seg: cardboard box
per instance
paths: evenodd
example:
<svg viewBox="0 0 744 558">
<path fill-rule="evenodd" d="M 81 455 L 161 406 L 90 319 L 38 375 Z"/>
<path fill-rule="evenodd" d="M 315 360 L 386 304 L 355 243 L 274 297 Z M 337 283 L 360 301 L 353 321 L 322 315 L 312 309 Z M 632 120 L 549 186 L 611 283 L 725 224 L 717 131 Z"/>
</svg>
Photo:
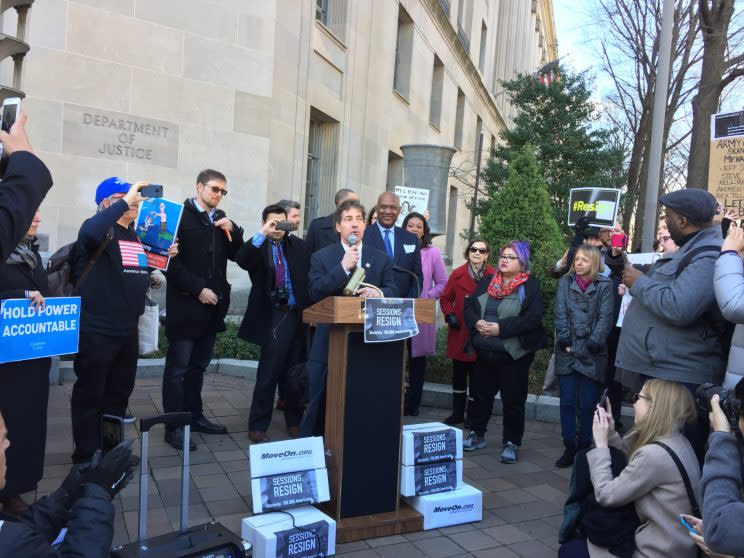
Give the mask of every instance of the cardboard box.
<svg viewBox="0 0 744 558">
<path fill-rule="evenodd" d="M 335 554 L 336 524 L 334 520 L 310 505 L 290 509 L 282 513 L 269 513 L 242 519 L 242 538 L 253 545 L 253 558 L 313 558 L 321 555 L 326 556 Z M 293 516 L 296 528 L 292 523 Z"/>
<path fill-rule="evenodd" d="M 454 459 L 462 459 L 463 454 L 462 445 L 463 435 L 462 430 L 448 426 L 442 423 L 434 423 L 404 425 L 402 435 L 402 449 L 401 464 L 409 466 Z"/>
<path fill-rule="evenodd" d="M 454 491 L 422 496 L 406 497 L 406 501 L 424 516 L 424 530 L 478 521 L 482 520 L 482 493 L 471 486 L 463 483 L 462 487 Z"/>
<path fill-rule="evenodd" d="M 330 500 L 327 469 L 319 469 L 286 473 L 253 479 L 251 480 L 252 488 L 253 512 L 256 514 L 304 505 L 309 505 Z"/>
<path fill-rule="evenodd" d="M 307 437 L 270 443 L 252 444 L 249 449 L 250 469 L 251 479 L 292 472 L 326 468 L 323 441 L 323 437 Z"/>
<path fill-rule="evenodd" d="M 406 496 L 413 496 L 431 494 L 455 490 L 462 486 L 462 459 L 458 459 L 411 466 L 402 466 L 400 479 L 401 495 Z"/>
</svg>

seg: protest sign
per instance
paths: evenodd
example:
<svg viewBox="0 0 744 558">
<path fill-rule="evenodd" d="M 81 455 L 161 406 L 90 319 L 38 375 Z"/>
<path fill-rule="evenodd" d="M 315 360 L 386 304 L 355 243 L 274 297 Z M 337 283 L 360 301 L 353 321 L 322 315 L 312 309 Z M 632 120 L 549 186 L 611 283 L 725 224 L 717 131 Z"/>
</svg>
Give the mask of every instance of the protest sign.
<svg viewBox="0 0 744 558">
<path fill-rule="evenodd" d="M 253 513 L 262 513 L 305 504 L 312 504 L 327 501 L 329 497 L 327 474 L 327 469 L 319 469 L 284 473 L 253 479 L 251 483 L 253 500 Z"/>
<path fill-rule="evenodd" d="M 415 320 L 414 305 L 414 299 L 380 298 L 368 298 L 365 302 L 364 327 L 364 343 L 389 342 L 403 340 L 418 334 L 418 326 Z"/>
<path fill-rule="evenodd" d="M 628 259 L 631 264 L 638 265 L 646 265 L 651 264 L 663 256 L 663 254 L 654 252 L 652 253 L 645 253 L 627 254 Z M 625 315 L 629 306 L 633 298 L 628 289 L 621 300 L 621 304 L 619 312 L 618 319 L 616 323 L 616 327 L 622 327 Z"/>
<path fill-rule="evenodd" d="M 715 114 L 711 116 L 711 136 L 708 181 L 708 190 L 719 202 L 724 210 L 733 210 L 739 218 L 744 217 L 744 110 L 739 112 Z"/>
<path fill-rule="evenodd" d="M 146 253 L 148 266 L 158 269 L 167 270 L 170 258 L 167 251 L 170 246 L 174 243 L 183 210 L 183 205 L 161 198 L 148 198 L 141 203 L 135 229 Z"/>
<path fill-rule="evenodd" d="M 45 298 L 45 308 L 37 308 L 31 304 L 29 299 L 11 299 L 3 300 L 0 309 L 0 363 L 20 361 L 52 356 L 77 353 L 78 347 L 79 325 L 81 302 L 80 297 L 69 297 L 53 298 Z"/>
<path fill-rule="evenodd" d="M 583 217 L 591 212 L 596 212 L 596 218 L 589 224 L 598 227 L 614 228 L 619 206 L 620 190 L 612 188 L 601 188 L 586 187 L 582 188 L 575 188 L 570 190 L 568 217 L 568 225 L 573 226 L 579 218 Z"/>
<path fill-rule="evenodd" d="M 401 226 L 406 216 L 412 212 L 417 212 L 424 215 L 428 207 L 430 190 L 424 189 L 401 186 L 395 186 L 394 192 L 400 198 L 401 212 L 396 222 L 396 226 Z"/>
</svg>

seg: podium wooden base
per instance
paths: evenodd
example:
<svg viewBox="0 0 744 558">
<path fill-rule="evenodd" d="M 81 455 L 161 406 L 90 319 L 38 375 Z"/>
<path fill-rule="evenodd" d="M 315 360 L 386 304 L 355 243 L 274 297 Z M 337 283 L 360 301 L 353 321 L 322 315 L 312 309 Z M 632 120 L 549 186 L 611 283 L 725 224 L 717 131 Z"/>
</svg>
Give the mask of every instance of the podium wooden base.
<svg viewBox="0 0 744 558">
<path fill-rule="evenodd" d="M 402 500 L 397 511 L 355 517 L 336 520 L 336 540 L 337 544 L 372 538 L 382 537 L 421 531 L 423 527 L 423 515 Z M 333 516 L 331 506 L 317 505 L 321 511 Z"/>
</svg>

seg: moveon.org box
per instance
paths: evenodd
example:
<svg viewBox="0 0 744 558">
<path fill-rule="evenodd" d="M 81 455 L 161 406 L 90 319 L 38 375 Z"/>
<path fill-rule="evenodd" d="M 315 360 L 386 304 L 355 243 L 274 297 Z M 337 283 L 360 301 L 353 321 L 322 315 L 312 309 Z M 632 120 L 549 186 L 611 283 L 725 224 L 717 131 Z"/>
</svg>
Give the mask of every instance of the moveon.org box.
<svg viewBox="0 0 744 558">
<path fill-rule="evenodd" d="M 287 510 L 282 513 L 269 513 L 242 519 L 242 538 L 253 545 L 253 558 L 313 558 L 335 554 L 336 524 L 334 520 L 310 505 Z"/>
<path fill-rule="evenodd" d="M 428 423 L 408 425 L 403 426 L 402 439 L 402 454 L 401 461 L 403 465 L 409 466 L 446 460 L 462 459 L 462 441 L 463 435 L 462 430 L 450 427 L 442 423 Z"/>
<path fill-rule="evenodd" d="M 482 520 L 482 493 L 473 487 L 463 483 L 462 487 L 453 491 L 422 496 L 406 497 L 406 501 L 424 516 L 424 530 L 478 521 Z"/>
<path fill-rule="evenodd" d="M 257 478 L 291 472 L 326 468 L 322 437 L 307 437 L 270 443 L 252 444 L 249 449 L 250 469 L 251 478 Z"/>
<path fill-rule="evenodd" d="M 291 507 L 318 503 L 330 500 L 329 491 L 327 468 L 285 473 L 252 479 L 252 498 L 253 510 L 254 514 L 269 512 Z"/>
</svg>

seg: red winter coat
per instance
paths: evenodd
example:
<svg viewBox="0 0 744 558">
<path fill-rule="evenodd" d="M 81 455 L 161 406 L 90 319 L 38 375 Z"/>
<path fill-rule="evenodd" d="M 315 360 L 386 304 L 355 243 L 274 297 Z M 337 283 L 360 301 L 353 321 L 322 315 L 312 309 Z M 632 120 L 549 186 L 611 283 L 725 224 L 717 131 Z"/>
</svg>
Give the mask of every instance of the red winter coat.
<svg viewBox="0 0 744 558">
<path fill-rule="evenodd" d="M 468 362 L 475 362 L 475 353 L 467 354 L 463 350 L 468 337 L 463 315 L 464 298 L 474 292 L 476 284 L 469 272 L 467 262 L 452 272 L 439 301 L 441 310 L 446 317 L 449 313 L 454 313 L 460 326 L 459 330 L 448 327 L 448 335 L 446 353 L 447 357 L 456 360 Z M 496 270 L 487 263 L 484 276 L 495 274 Z"/>
</svg>

